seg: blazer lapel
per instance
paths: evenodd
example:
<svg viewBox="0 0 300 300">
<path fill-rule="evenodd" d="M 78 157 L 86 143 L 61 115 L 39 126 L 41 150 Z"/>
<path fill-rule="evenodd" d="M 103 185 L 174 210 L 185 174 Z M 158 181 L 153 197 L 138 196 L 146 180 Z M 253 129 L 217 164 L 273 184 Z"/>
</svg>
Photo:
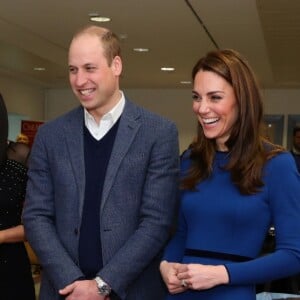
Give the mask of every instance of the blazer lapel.
<svg viewBox="0 0 300 300">
<path fill-rule="evenodd" d="M 125 108 L 121 116 L 120 122 L 118 130 L 111 155 L 109 163 L 107 168 L 105 180 L 103 188 L 101 206 L 100 212 L 102 212 L 104 206 L 115 178 L 120 165 L 129 148 L 133 141 L 135 136 L 139 129 L 140 125 L 139 118 L 139 114 L 134 104 L 126 100 Z"/>
<path fill-rule="evenodd" d="M 69 118 L 66 123 L 64 128 L 65 132 L 67 146 L 74 176 L 78 190 L 79 208 L 79 213 L 81 217 L 84 199 L 85 179 L 84 154 L 83 135 L 83 111 L 82 107 L 80 107 L 75 110 L 70 114 L 69 113 Z"/>
</svg>

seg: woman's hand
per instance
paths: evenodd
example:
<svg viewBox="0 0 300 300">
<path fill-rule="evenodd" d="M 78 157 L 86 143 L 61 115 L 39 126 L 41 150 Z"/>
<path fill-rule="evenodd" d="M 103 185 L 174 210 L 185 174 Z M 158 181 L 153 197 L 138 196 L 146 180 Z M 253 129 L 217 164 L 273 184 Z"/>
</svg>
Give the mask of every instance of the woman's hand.
<svg viewBox="0 0 300 300">
<path fill-rule="evenodd" d="M 170 293 L 173 294 L 180 293 L 186 290 L 188 288 L 183 283 L 177 276 L 179 267 L 180 267 L 182 271 L 187 271 L 186 265 L 183 265 L 178 263 L 174 263 L 165 261 L 162 261 L 160 265 L 160 271 L 163 279 Z"/>
<path fill-rule="evenodd" d="M 184 280 L 188 288 L 196 290 L 202 290 L 209 289 L 218 285 L 225 284 L 229 283 L 229 277 L 225 266 L 221 265 L 213 266 L 214 265 L 191 264 L 183 265 L 179 264 L 176 266 L 177 274 L 176 276 L 180 282 L 181 281 Z"/>
</svg>

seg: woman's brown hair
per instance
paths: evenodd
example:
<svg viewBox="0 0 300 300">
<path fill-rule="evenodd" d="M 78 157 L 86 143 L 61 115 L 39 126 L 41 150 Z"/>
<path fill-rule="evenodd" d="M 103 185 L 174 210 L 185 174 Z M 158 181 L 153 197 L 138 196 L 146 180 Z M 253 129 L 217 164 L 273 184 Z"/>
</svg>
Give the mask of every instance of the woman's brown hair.
<svg viewBox="0 0 300 300">
<path fill-rule="evenodd" d="M 238 52 L 228 49 L 210 52 L 204 57 L 197 62 L 192 71 L 192 77 L 194 81 L 196 75 L 200 70 L 213 72 L 225 79 L 233 88 L 237 102 L 238 108 L 238 118 L 232 129 L 230 137 L 225 143 L 229 150 L 230 154 L 230 159 L 225 169 L 229 171 L 233 182 L 243 194 L 252 194 L 258 192 L 259 188 L 263 186 L 262 175 L 262 169 L 266 161 L 278 153 L 284 151 L 282 147 L 271 143 L 262 137 L 263 104 L 258 84 L 254 74 L 247 62 Z M 191 165 L 186 177 L 183 178 L 181 186 L 184 189 L 195 189 L 196 184 L 209 177 L 212 172 L 212 165 L 216 150 L 215 140 L 211 139 L 207 139 L 204 135 L 201 125 L 198 123 L 196 141 L 192 144 L 190 153 Z"/>
</svg>

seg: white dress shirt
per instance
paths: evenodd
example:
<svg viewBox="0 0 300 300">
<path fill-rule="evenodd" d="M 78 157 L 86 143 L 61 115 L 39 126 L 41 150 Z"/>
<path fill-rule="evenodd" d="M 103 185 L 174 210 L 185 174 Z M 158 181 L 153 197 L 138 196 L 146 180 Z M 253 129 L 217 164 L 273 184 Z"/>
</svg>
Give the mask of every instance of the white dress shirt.
<svg viewBox="0 0 300 300">
<path fill-rule="evenodd" d="M 102 137 L 104 137 L 106 133 L 110 130 L 120 117 L 124 109 L 125 103 L 125 99 L 124 94 L 121 90 L 121 97 L 118 103 L 108 112 L 104 115 L 103 116 L 100 121 L 99 124 L 95 121 L 94 117 L 85 109 L 84 108 L 84 113 L 85 125 L 91 134 L 95 139 L 99 141 Z"/>
</svg>

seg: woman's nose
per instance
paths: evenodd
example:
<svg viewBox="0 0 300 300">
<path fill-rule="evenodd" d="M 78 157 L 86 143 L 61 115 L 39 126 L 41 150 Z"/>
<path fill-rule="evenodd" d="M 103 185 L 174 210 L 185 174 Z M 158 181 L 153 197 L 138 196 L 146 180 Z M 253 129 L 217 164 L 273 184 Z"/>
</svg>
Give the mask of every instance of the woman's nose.
<svg viewBox="0 0 300 300">
<path fill-rule="evenodd" d="M 195 109 L 197 113 L 205 113 L 209 111 L 209 106 L 206 100 L 203 99 L 199 102 L 197 102 Z"/>
</svg>

